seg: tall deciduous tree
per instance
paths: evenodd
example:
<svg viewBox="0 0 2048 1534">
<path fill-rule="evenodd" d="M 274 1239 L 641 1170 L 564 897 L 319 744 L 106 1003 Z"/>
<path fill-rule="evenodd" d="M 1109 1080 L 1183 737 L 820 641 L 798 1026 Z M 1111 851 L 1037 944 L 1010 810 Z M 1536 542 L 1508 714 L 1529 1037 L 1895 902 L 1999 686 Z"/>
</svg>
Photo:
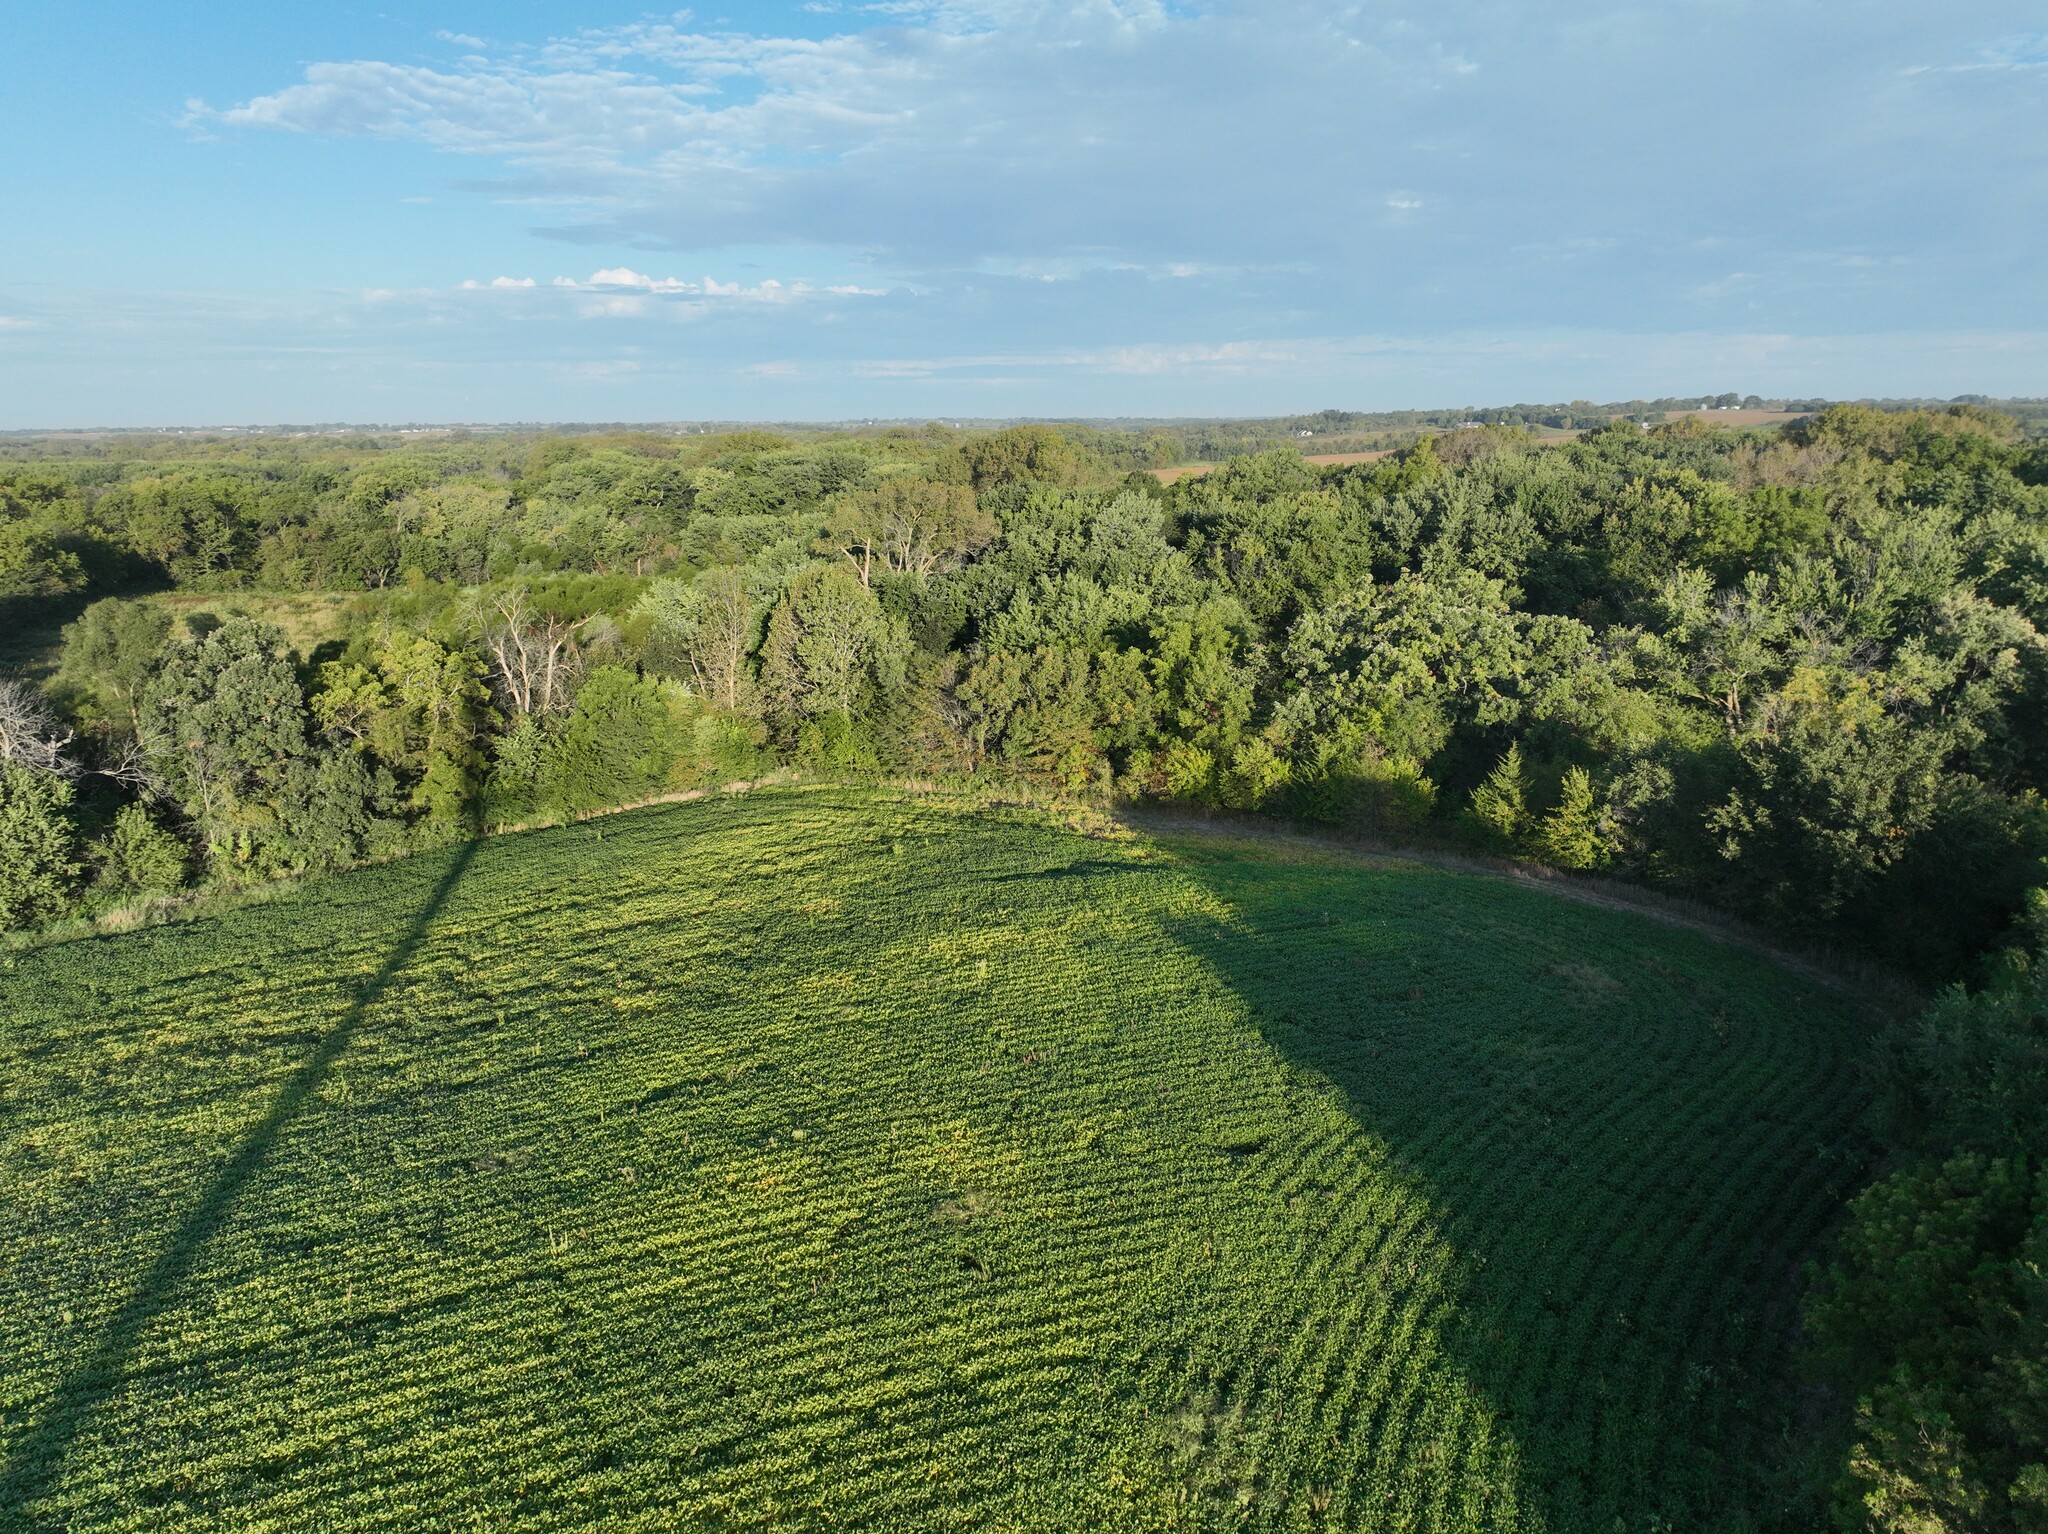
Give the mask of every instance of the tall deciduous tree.
<svg viewBox="0 0 2048 1534">
<path fill-rule="evenodd" d="M 721 565 L 687 582 L 668 580 L 657 582 L 636 611 L 650 623 L 646 648 L 650 663 L 667 672 L 687 678 L 700 696 L 720 708 L 736 712 L 750 709 L 756 696 L 750 658 L 758 634 L 763 605 L 750 592 L 740 569 Z"/>
<path fill-rule="evenodd" d="M 844 557 L 866 588 L 877 566 L 891 572 L 925 576 L 987 545 L 996 534 L 996 518 L 981 509 L 968 487 L 900 476 L 843 496 L 835 507 L 820 547 Z"/>
<path fill-rule="evenodd" d="M 0 761 L 52 776 L 67 778 L 77 776 L 77 768 L 69 753 L 73 733 L 60 725 L 35 689 L 18 678 L 0 677 Z"/>
<path fill-rule="evenodd" d="M 477 611 L 485 647 L 491 659 L 491 688 L 505 711 L 514 716 L 559 714 L 570 708 L 584 665 L 576 634 L 582 623 L 535 610 L 523 592 L 515 590 L 494 595 Z"/>
<path fill-rule="evenodd" d="M 170 650 L 144 694 L 139 718 L 140 738 L 151 765 L 193 827 L 215 866 L 265 861 L 263 854 L 279 840 L 281 801 L 291 768 L 309 754 L 307 707 L 281 629 L 246 618 L 233 618 L 194 644 Z"/>
<path fill-rule="evenodd" d="M 133 733 L 143 691 L 171 630 L 171 617 L 164 608 L 149 603 L 111 598 L 92 603 L 64 632 L 59 675 L 65 685 L 89 696 L 100 713 L 116 727 Z"/>
<path fill-rule="evenodd" d="M 870 691 L 889 691 L 901 684 L 910 641 L 901 624 L 885 613 L 874 596 L 845 566 L 828 566 L 799 573 L 771 616 L 761 656 L 761 687 L 769 711 L 789 721 L 835 712 L 850 715 Z"/>
<path fill-rule="evenodd" d="M 397 773 L 408 789 L 411 804 L 434 827 L 445 830 L 462 824 L 474 794 L 474 775 L 483 764 L 482 739 L 490 712 L 483 665 L 469 652 L 450 649 L 425 635 L 392 634 L 373 654 L 370 665 L 329 663 L 321 668 L 320 689 L 311 700 L 315 717 L 330 734 L 369 752 Z"/>
</svg>

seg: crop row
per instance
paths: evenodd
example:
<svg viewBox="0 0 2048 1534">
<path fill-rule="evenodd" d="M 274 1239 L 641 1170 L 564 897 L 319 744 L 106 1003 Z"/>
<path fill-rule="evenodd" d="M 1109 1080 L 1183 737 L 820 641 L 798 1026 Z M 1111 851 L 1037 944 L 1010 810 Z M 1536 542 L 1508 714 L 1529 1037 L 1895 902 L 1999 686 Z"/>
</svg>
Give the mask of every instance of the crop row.
<svg viewBox="0 0 2048 1534">
<path fill-rule="evenodd" d="M 1848 1017 L 1788 976 L 1687 933 L 1431 870 L 1270 860 L 1204 843 L 1095 840 L 1031 821 L 833 789 L 670 808 L 362 871 L 241 914 L 18 958 L 0 1048 L 8 1260 L 0 1277 L 0 1499 L 69 1527 L 705 1527 L 1594 1529 L 1711 1525 L 1754 1504 L 1742 1467 L 1774 1430 L 1787 1276 L 1849 1172 Z"/>
</svg>

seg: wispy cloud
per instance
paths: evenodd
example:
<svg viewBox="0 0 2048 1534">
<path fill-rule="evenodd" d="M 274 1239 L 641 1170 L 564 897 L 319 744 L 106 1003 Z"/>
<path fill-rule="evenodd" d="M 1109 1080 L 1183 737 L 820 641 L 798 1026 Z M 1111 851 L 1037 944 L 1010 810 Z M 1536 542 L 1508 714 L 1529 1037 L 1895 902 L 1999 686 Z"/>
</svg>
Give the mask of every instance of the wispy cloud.
<svg viewBox="0 0 2048 1534">
<path fill-rule="evenodd" d="M 1878 0 L 1846 36 L 1830 11 L 1747 0 L 1653 7 L 1603 0 L 1561 14 L 1474 0 L 1329 7 L 1302 0 L 1219 0 L 1195 9 L 1146 0 L 914 0 L 813 9 L 843 19 L 835 36 L 775 36 L 651 19 L 513 46 L 450 35 L 466 53 L 439 64 L 366 60 L 314 63 L 299 81 L 226 107 L 193 104 L 191 126 L 409 140 L 497 165 L 485 190 L 535 210 L 549 238 L 614 249 L 809 248 L 920 283 L 978 270 L 1200 270 L 1330 324 L 1386 323 L 1430 309 L 1509 321 L 1650 323 L 1741 265 L 1749 296 L 1799 325 L 1870 308 L 1878 289 L 1813 284 L 1802 268 L 1816 252 L 1890 253 L 1939 248 L 1954 261 L 1987 263 L 2027 169 L 2031 124 L 1986 118 L 2017 106 L 1898 100 L 1904 69 L 1935 56 L 1956 67 L 2032 70 L 2048 55 L 2040 33 L 1999 24 L 2025 8 L 2005 0 L 1935 16 L 1902 0 Z M 1974 296 L 2024 291 L 2015 274 L 1978 273 Z M 1538 251 L 1572 252 L 1565 275 Z"/>
<path fill-rule="evenodd" d="M 727 301 L 777 305 L 806 301 L 887 296 L 885 289 L 842 283 L 819 283 L 803 279 L 786 282 L 772 277 L 751 283 L 704 278 L 656 277 L 623 266 L 600 269 L 586 279 L 557 275 L 543 288 L 535 278 L 498 276 L 486 281 L 467 279 L 457 285 L 457 292 L 497 292 L 534 290 L 540 293 L 577 296 L 577 312 L 591 317 L 628 316 L 649 313 L 649 300 Z"/>
<path fill-rule="evenodd" d="M 546 388 L 605 389 L 607 415 L 761 407 L 771 414 L 943 410 L 953 388 L 1021 412 L 1202 411 L 1724 388 L 1805 393 L 2043 391 L 2040 118 L 2048 61 L 2036 0 L 1869 0 L 1846 25 L 1840 8 L 1778 0 L 1590 0 L 1567 8 L 1458 0 L 814 0 L 783 35 L 680 14 L 521 40 L 451 30 L 423 54 L 325 59 L 258 82 L 254 95 L 189 106 L 185 129 L 201 138 L 273 137 L 262 164 L 292 163 L 291 137 L 322 136 L 337 196 L 367 185 L 356 250 L 295 266 L 289 229 L 266 229 L 280 275 L 265 292 L 157 292 L 146 252 L 134 254 L 133 289 L 0 288 L 0 393 L 31 417 L 78 377 L 148 377 L 174 402 L 206 368 L 232 393 L 246 369 L 360 401 L 405 397 L 418 416 L 457 378 L 501 415 L 548 415 Z M 458 236 L 452 210 L 400 206 L 491 202 Z M 440 187 L 416 180 L 422 148 L 452 172 Z M 186 159 L 229 175 L 227 151 L 194 145 Z M 336 288 L 308 292 L 292 271 L 331 272 Z M 196 245 L 178 271 L 214 271 Z M 113 397 L 78 386 L 82 411 Z"/>
<path fill-rule="evenodd" d="M 52 302 L 0 336 L 11 362 L 0 374 L 0 425 L 201 423 L 227 421 L 564 419 L 600 409 L 604 419 L 945 415 L 973 400 L 974 414 L 1231 414 L 1343 404 L 1367 408 L 1557 397 L 1647 397 L 1696 389 L 1832 395 L 2036 391 L 2048 360 L 2048 334 L 2039 330 L 1902 332 L 1837 337 L 1790 330 L 1449 329 L 1427 335 L 1369 334 L 1220 336 L 1191 340 L 1167 330 L 1112 344 L 948 348 L 968 333 L 958 310 L 887 294 L 830 310 L 578 283 L 572 288 L 357 290 L 258 300 L 245 293 L 163 295 L 99 290 Z M 616 324 L 592 323 L 595 304 L 621 304 Z"/>
<path fill-rule="evenodd" d="M 2048 33 L 2038 32 L 2005 38 L 1979 50 L 1969 57 L 1936 64 L 1913 64 L 1901 71 L 1906 75 L 1926 75 L 1991 73 L 2031 73 L 2048 72 Z"/>
</svg>

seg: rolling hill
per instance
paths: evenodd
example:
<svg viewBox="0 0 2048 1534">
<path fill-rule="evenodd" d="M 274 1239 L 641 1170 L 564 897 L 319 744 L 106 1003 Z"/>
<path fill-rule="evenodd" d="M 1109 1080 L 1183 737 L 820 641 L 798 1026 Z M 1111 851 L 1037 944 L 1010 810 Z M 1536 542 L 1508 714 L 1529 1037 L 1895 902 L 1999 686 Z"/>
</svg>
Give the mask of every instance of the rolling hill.
<svg viewBox="0 0 2048 1534">
<path fill-rule="evenodd" d="M 0 1273 L 0 1524 L 93 1529 L 810 1528 L 1737 1529 L 1769 1524 L 1797 1403 L 1787 1384 L 1798 1265 L 1860 1171 L 1853 1004 L 1713 938 L 1483 876 L 1201 832 L 1135 831 L 875 790 L 767 790 L 491 840 L 309 883 L 275 901 L 188 923 L 34 949 L 0 961 L 0 1204 L 10 1221 Z"/>
</svg>

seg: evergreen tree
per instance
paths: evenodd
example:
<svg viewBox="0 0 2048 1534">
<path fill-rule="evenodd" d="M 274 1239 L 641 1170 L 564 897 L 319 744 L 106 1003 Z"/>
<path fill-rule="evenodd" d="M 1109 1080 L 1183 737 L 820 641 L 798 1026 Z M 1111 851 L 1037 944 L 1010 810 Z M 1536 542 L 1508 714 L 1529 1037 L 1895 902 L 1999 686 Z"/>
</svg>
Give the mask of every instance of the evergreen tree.
<svg viewBox="0 0 2048 1534">
<path fill-rule="evenodd" d="M 1528 828 L 1530 819 L 1527 803 L 1527 784 L 1517 741 L 1511 744 L 1493 770 L 1472 794 L 1471 809 L 1508 847 L 1518 845 Z"/>
<path fill-rule="evenodd" d="M 75 832 L 68 813 L 74 794 L 70 783 L 60 776 L 0 760 L 0 928 L 25 927 L 60 916 L 68 907 L 78 866 L 74 858 Z"/>
<path fill-rule="evenodd" d="M 1609 853 L 1602 831 L 1589 776 L 1583 767 L 1574 766 L 1565 773 L 1559 805 L 1542 820 L 1536 841 L 1545 859 L 1559 867 L 1584 871 L 1605 864 Z"/>
</svg>

